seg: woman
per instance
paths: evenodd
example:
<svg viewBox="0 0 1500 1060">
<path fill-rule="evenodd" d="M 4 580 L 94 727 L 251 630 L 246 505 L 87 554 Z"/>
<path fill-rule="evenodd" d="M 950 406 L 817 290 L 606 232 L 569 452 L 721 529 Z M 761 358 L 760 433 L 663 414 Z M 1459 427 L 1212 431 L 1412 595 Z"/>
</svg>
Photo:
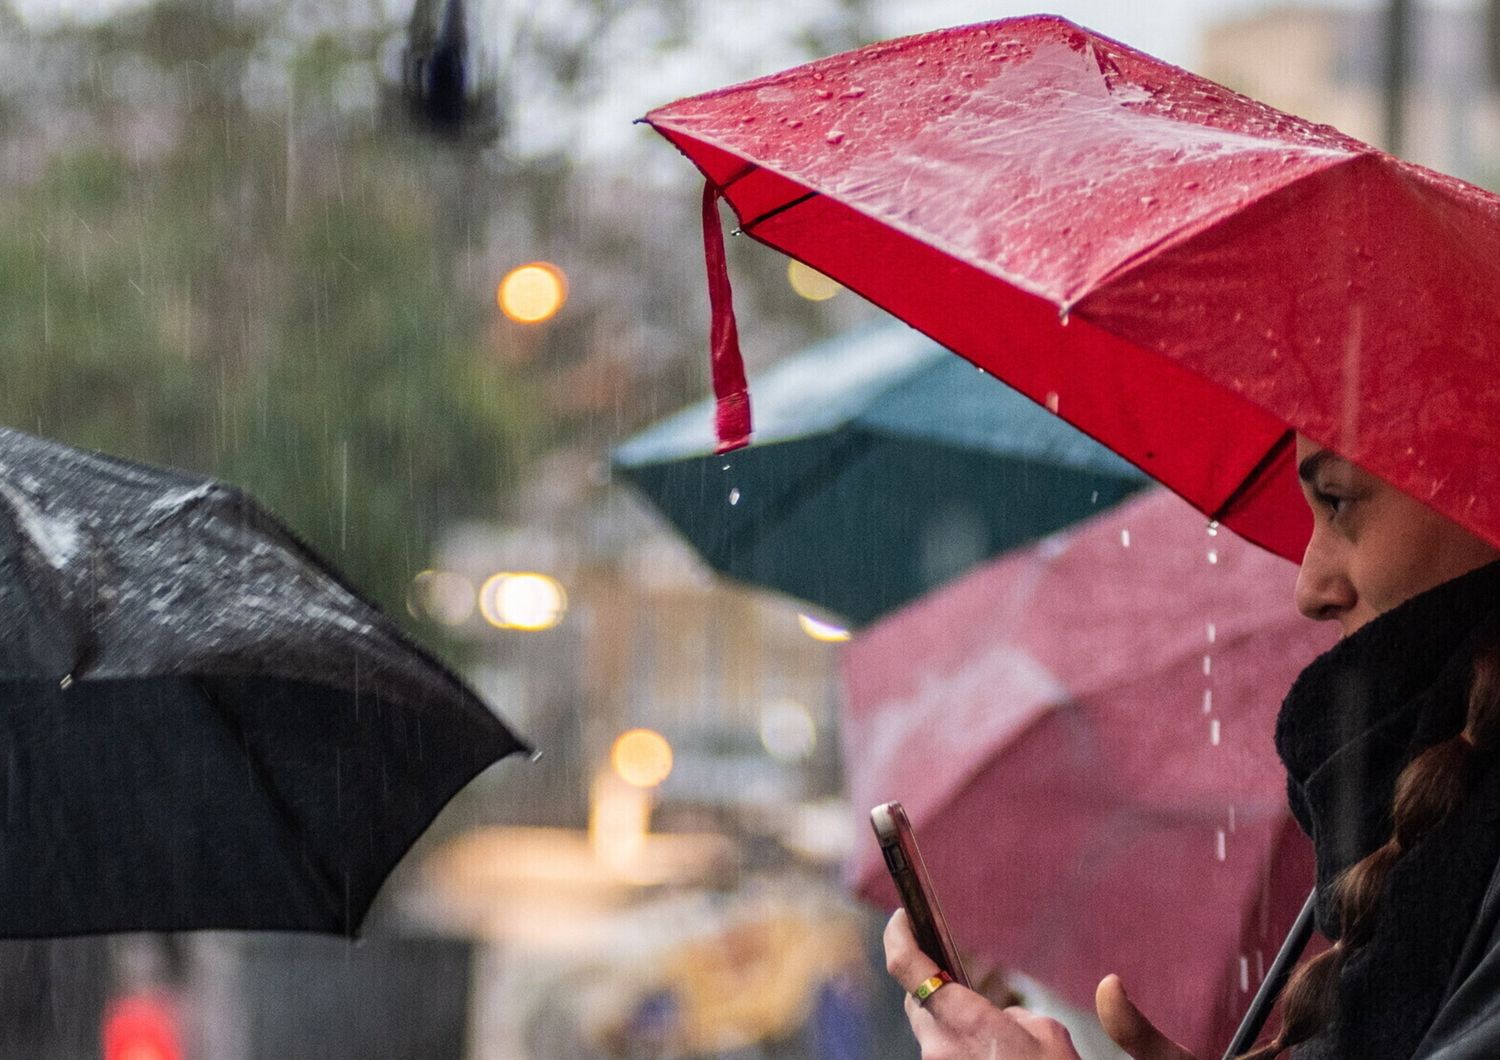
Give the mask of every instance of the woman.
<svg viewBox="0 0 1500 1060">
<path fill-rule="evenodd" d="M 1297 971 L 1284 994 L 1282 1035 L 1252 1056 L 1267 1058 L 1293 1047 L 1297 1058 L 1500 1057 L 1500 829 L 1500 653 L 1500 550 L 1327 449 L 1298 438 L 1297 470 L 1315 521 L 1296 586 L 1296 605 L 1307 617 L 1340 622 L 1344 638 L 1306 669 L 1287 696 L 1277 726 L 1277 748 L 1288 771 L 1292 810 L 1314 841 L 1318 867 L 1317 925 L 1335 944 Z M 924 1059 L 1077 1058 L 1065 1028 L 1018 1007 L 1001 1010 L 957 984 L 944 984 L 921 1003 L 910 993 L 938 970 L 916 946 L 903 911 L 896 912 L 884 932 L 888 970 L 908 991 L 905 1008 Z M 1134 1060 L 1193 1060 L 1133 1005 L 1117 976 L 1099 984 L 1095 1002 L 1104 1029 Z"/>
</svg>

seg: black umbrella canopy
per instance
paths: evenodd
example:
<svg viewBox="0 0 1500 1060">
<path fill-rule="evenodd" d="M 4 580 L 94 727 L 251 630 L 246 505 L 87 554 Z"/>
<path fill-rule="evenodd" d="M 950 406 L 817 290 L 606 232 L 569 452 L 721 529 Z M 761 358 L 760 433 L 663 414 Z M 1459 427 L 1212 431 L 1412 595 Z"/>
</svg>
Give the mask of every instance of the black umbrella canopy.
<svg viewBox="0 0 1500 1060">
<path fill-rule="evenodd" d="M 0 428 L 0 937 L 31 937 L 132 930 L 263 928 L 353 934 L 389 871 L 450 798 L 482 769 L 525 746 L 478 697 L 245 493 L 213 480 L 91 453 Z"/>
<path fill-rule="evenodd" d="M 657 506 L 712 567 L 739 580 L 784 592 L 863 625 L 993 555 L 1051 533 L 1121 500 L 1147 482 L 1141 473 L 1058 418 L 908 327 L 887 324 L 848 333 L 784 360 L 751 386 L 756 426 L 754 445 L 726 456 L 715 455 L 712 403 L 694 405 L 630 439 L 614 453 L 614 465 Z"/>
</svg>

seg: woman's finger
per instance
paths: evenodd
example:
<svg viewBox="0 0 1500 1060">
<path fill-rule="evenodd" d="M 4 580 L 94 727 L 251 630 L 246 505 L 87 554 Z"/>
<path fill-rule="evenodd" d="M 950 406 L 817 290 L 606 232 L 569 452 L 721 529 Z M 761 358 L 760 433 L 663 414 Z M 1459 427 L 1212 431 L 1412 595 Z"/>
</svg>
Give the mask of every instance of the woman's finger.
<svg viewBox="0 0 1500 1060">
<path fill-rule="evenodd" d="M 1038 1041 L 1010 1012 L 1003 1012 L 980 995 L 953 982 L 941 987 L 919 1003 L 911 992 L 939 969 L 936 963 L 918 948 L 903 909 L 896 912 L 887 924 L 884 937 L 887 968 L 907 992 L 903 1007 L 923 1055 L 967 1056 L 977 1048 L 976 1055 L 1027 1057 L 1037 1055 Z M 1040 1026 L 1050 1044 L 1059 1041 L 1052 1028 Z M 1076 1058 L 1070 1047 L 1058 1055 Z"/>
<path fill-rule="evenodd" d="M 1104 1031 L 1134 1060 L 1195 1060 L 1189 1051 L 1170 1039 L 1152 1024 L 1128 997 L 1118 976 L 1110 974 L 1099 985 L 1096 992 L 1096 1009 Z"/>
<path fill-rule="evenodd" d="M 905 909 L 896 909 L 885 927 L 883 938 L 888 973 L 908 992 L 939 971 L 938 965 L 917 946 Z"/>
</svg>

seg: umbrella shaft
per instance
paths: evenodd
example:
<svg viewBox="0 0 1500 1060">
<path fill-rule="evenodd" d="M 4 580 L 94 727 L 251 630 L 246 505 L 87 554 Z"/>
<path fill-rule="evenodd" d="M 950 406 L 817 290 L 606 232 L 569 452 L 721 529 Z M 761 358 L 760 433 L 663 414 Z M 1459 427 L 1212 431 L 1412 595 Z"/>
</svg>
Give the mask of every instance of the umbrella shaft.
<svg viewBox="0 0 1500 1060">
<path fill-rule="evenodd" d="M 1310 940 L 1314 922 L 1314 909 L 1316 890 L 1310 893 L 1254 998 L 1224 1056 L 1224 1060 L 1232 1060 L 1253 1046 L 1293 968 Z"/>
</svg>

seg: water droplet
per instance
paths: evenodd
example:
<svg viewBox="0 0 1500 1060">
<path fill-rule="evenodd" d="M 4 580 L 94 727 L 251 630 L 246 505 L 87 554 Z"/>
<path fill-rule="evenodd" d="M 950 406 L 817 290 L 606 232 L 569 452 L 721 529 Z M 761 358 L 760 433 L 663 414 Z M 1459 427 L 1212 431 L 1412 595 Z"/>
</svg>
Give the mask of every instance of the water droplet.
<svg viewBox="0 0 1500 1060">
<path fill-rule="evenodd" d="M 1209 738 L 1210 745 L 1215 747 L 1220 746 L 1221 738 L 1221 728 L 1219 719 L 1215 718 L 1210 720 Z"/>
<path fill-rule="evenodd" d="M 727 463 L 721 466 L 721 471 L 726 472 L 730 471 L 731 465 Z"/>
<path fill-rule="evenodd" d="M 1218 555 L 1217 550 L 1212 548 L 1208 550 L 1207 559 L 1210 564 L 1218 564 Z"/>
<path fill-rule="evenodd" d="M 1099 498 L 1099 491 L 1095 490 L 1091 492 L 1090 505 L 1097 505 Z"/>
<path fill-rule="evenodd" d="M 749 114 L 742 116 L 741 121 L 744 124 L 751 124 L 755 122 L 756 116 L 752 114 Z"/>
<path fill-rule="evenodd" d="M 842 130 L 834 129 L 828 131 L 825 136 L 825 141 L 831 145 L 838 145 L 844 140 L 845 134 Z"/>
<path fill-rule="evenodd" d="M 867 92 L 863 87 L 853 86 L 841 93 L 841 98 L 850 99 L 856 99 L 861 97 Z"/>
<path fill-rule="evenodd" d="M 528 760 L 533 763 L 539 761 L 543 756 L 544 752 L 540 749 L 536 749 L 531 752 Z"/>
<path fill-rule="evenodd" d="M 741 491 L 736 487 L 730 489 L 728 496 L 728 501 L 731 506 L 737 505 L 741 497 Z"/>
<path fill-rule="evenodd" d="M 1206 625 L 1206 634 L 1208 642 L 1211 644 L 1216 641 L 1216 625 L 1212 622 L 1208 622 Z"/>
<path fill-rule="evenodd" d="M 73 685 L 74 681 L 72 674 L 67 674 L 62 677 L 59 683 L 61 689 L 65 690 L 69 688 Z"/>
<path fill-rule="evenodd" d="M 1220 829 L 1216 831 L 1216 857 L 1218 861 L 1222 862 L 1226 860 L 1227 854 L 1227 838 L 1224 830 Z"/>
<path fill-rule="evenodd" d="M 1045 397 L 1045 407 L 1051 412 L 1055 414 L 1059 411 L 1060 398 L 1058 392 L 1054 391 L 1049 391 Z"/>
<path fill-rule="evenodd" d="M 1203 657 L 1203 673 L 1205 677 L 1211 676 L 1212 668 L 1212 659 L 1211 655 L 1205 654 Z"/>
<path fill-rule="evenodd" d="M 801 127 L 803 123 L 802 119 L 791 118 L 793 119 L 788 119 L 786 123 L 788 127 L 793 129 Z"/>
<path fill-rule="evenodd" d="M 819 88 L 815 90 L 815 95 L 820 99 L 828 99 L 832 97 L 832 90 L 825 88 Z"/>
<path fill-rule="evenodd" d="M 1059 312 L 1059 318 L 1060 326 L 1067 327 L 1070 322 L 1070 306 L 1062 306 Z"/>
<path fill-rule="evenodd" d="M 1131 543 L 1130 532 L 1127 528 L 1121 531 L 1121 543 L 1122 547 L 1129 548 Z"/>
<path fill-rule="evenodd" d="M 1144 207 L 1150 208 L 1156 204 L 1157 200 L 1155 196 L 1147 195 L 1139 197 L 1139 203 Z"/>
<path fill-rule="evenodd" d="M 1210 520 L 1207 526 L 1207 532 L 1208 536 L 1213 537 L 1217 536 L 1219 532 L 1220 524 L 1217 520 Z"/>
<path fill-rule="evenodd" d="M 1203 694 L 1202 707 L 1202 712 L 1206 715 L 1212 712 L 1212 689 L 1205 689 Z"/>
</svg>

